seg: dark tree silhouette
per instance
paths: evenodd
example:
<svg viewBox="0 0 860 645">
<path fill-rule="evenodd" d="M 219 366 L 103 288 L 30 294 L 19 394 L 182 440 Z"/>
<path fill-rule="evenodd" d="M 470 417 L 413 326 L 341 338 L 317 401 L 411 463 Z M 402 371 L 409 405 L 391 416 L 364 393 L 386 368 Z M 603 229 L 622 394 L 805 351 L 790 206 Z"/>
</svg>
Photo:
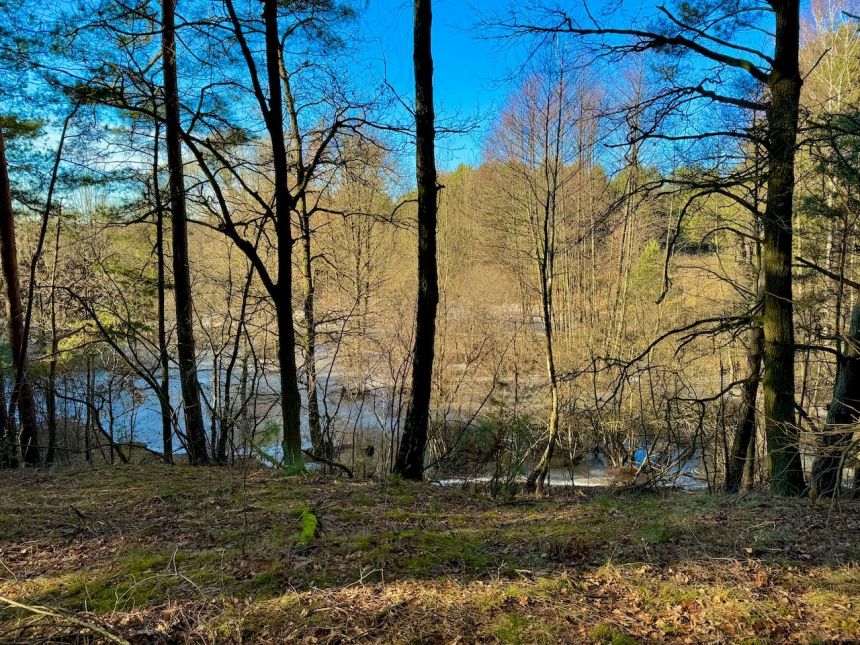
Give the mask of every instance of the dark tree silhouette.
<svg viewBox="0 0 860 645">
<path fill-rule="evenodd" d="M 186 427 L 188 453 L 190 462 L 195 465 L 206 464 L 209 460 L 202 414 L 199 383 L 197 378 L 196 355 L 193 327 L 194 318 L 188 247 L 187 215 L 180 133 L 180 125 L 175 36 L 175 0 L 162 0 L 162 47 L 166 143 L 169 180 L 174 284 L 177 330 L 177 353 Z"/>
<path fill-rule="evenodd" d="M 6 158 L 5 137 L 2 127 L 0 127 L 0 258 L 6 290 L 7 310 L 7 319 L 15 379 L 12 400 L 13 409 L 17 405 L 21 422 L 20 442 L 23 462 L 28 465 L 37 466 L 40 460 L 35 405 L 29 379 L 24 331 L 24 310 L 21 297 L 12 198 Z"/>
<path fill-rule="evenodd" d="M 412 380 L 402 438 L 394 468 L 396 472 L 409 479 L 419 480 L 423 478 L 424 458 L 428 431 L 435 335 L 435 320 L 439 297 L 436 250 L 437 182 L 435 159 L 435 122 L 433 98 L 433 67 L 431 43 L 432 9 L 430 0 L 414 0 L 414 50 L 413 55 L 415 82 L 416 166 L 418 210 L 418 286 L 415 333 L 413 351 Z"/>
</svg>

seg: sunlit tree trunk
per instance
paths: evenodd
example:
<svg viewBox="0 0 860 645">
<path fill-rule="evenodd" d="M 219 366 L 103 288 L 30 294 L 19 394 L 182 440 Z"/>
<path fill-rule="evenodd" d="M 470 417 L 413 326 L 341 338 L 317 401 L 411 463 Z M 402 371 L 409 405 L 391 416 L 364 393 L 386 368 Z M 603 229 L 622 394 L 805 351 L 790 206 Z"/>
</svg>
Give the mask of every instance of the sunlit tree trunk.
<svg viewBox="0 0 860 645">
<path fill-rule="evenodd" d="M 799 0 L 771 3 L 776 16 L 775 51 L 772 70 L 768 82 L 771 98 L 768 114 L 768 154 L 767 198 L 764 219 L 763 267 L 765 291 L 763 324 L 764 338 L 764 370 L 763 383 L 765 426 L 770 480 L 772 492 L 779 495 L 800 495 L 805 487 L 799 449 L 799 433 L 795 416 L 795 391 L 793 302 L 792 283 L 792 226 L 795 156 L 801 79 L 798 60 L 799 38 Z"/>
<path fill-rule="evenodd" d="M 0 365 L 0 468 L 13 468 L 18 466 L 18 462 L 15 430 L 8 413 L 6 394 L 6 381 L 4 371 Z"/>
<path fill-rule="evenodd" d="M 303 206 L 300 216 L 301 224 L 303 275 L 305 284 L 303 309 L 305 321 L 304 349 L 308 399 L 308 419 L 310 438 L 315 454 L 326 459 L 332 459 L 333 448 L 331 439 L 323 436 L 319 402 L 319 391 L 317 379 L 316 327 L 315 296 L 315 278 L 313 272 L 311 230 L 311 223 L 307 209 Z"/>
<path fill-rule="evenodd" d="M 541 300 L 547 375 L 550 386 L 550 409 L 547 427 L 548 431 L 546 445 L 540 458 L 527 479 L 526 489 L 531 490 L 540 490 L 544 489 L 554 451 L 558 440 L 559 426 L 559 386 L 555 360 L 553 326 L 552 276 L 553 266 L 551 252 L 551 240 L 545 238 L 544 265 L 541 271 Z M 549 220 L 551 216 L 547 214 L 545 219 Z"/>
<path fill-rule="evenodd" d="M 558 439 L 560 396 L 555 357 L 554 336 L 555 323 L 554 308 L 554 283 L 556 268 L 556 231 L 561 183 L 561 175 L 564 165 L 562 150 L 563 129 L 565 81 L 563 71 L 558 80 L 555 98 L 548 96 L 541 117 L 543 131 L 538 134 L 542 141 L 543 158 L 538 160 L 536 171 L 541 174 L 543 198 L 542 213 L 532 219 L 532 233 L 534 241 L 534 256 L 538 262 L 539 287 L 544 338 L 546 369 L 550 390 L 550 407 L 547 428 L 547 438 L 544 451 L 527 479 L 526 486 L 527 490 L 543 490 L 545 485 Z"/>
</svg>

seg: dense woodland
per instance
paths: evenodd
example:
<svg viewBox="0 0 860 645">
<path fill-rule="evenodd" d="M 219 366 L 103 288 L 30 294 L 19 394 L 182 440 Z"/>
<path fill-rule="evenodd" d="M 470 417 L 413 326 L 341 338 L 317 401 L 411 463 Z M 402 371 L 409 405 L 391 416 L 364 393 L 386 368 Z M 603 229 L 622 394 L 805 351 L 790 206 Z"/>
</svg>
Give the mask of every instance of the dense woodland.
<svg viewBox="0 0 860 645">
<path fill-rule="evenodd" d="M 650 8 L 634 25 L 605 5 L 476 11 L 475 23 L 489 39 L 525 44 L 529 55 L 511 75 L 505 108 L 488 117 L 480 164 L 438 169 L 433 152 L 448 134 L 477 127 L 466 118 L 434 112 L 430 0 L 414 3 L 414 102 L 386 81 L 370 83 L 348 64 L 362 7 L 345 2 L 79 2 L 53 7 L 10 0 L 2 8 L 2 257 L 6 308 L 1 416 L 5 465 L 46 467 L 76 462 L 157 460 L 226 465 L 248 458 L 297 472 L 311 467 L 371 477 L 396 472 L 410 479 L 483 476 L 496 485 L 544 489 L 552 472 L 598 456 L 622 478 L 639 485 L 670 484 L 681 476 L 713 491 L 765 487 L 778 494 L 827 496 L 860 487 L 855 430 L 860 385 L 857 250 L 860 37 L 853 3 L 708 1 Z"/>
</svg>

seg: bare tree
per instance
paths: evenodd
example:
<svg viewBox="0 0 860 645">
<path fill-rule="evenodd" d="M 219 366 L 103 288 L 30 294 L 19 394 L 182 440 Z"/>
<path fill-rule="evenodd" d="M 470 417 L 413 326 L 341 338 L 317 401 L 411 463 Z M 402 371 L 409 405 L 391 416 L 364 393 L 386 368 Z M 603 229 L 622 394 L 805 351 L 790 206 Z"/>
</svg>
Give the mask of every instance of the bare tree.
<svg viewBox="0 0 860 645">
<path fill-rule="evenodd" d="M 537 306 L 542 331 L 546 378 L 549 385 L 549 409 L 547 423 L 547 437 L 534 468 L 527 479 L 528 489 L 543 488 L 558 440 L 560 420 L 560 390 L 555 341 L 556 315 L 554 300 L 559 250 L 558 233 L 565 221 L 563 189 L 578 170 L 570 168 L 574 157 L 574 107 L 564 62 L 554 60 L 550 65 L 551 69 L 533 75 L 525 84 L 519 96 L 513 98 L 494 134 L 494 148 L 490 153 L 501 162 L 504 168 L 499 177 L 500 189 L 512 206 L 511 223 L 524 248 L 524 253 L 530 266 L 528 283 L 536 286 L 530 293 L 537 293 Z"/>
<path fill-rule="evenodd" d="M 516 16 L 503 24 L 509 33 L 549 38 L 568 33 L 591 42 L 600 54 L 623 55 L 653 52 L 675 56 L 692 55 L 716 75 L 701 72 L 695 81 L 682 76 L 667 79 L 671 84 L 632 108 L 638 110 L 660 106 L 650 126 L 642 125 L 642 137 L 670 141 L 743 140 L 750 134 L 741 130 L 711 131 L 678 134 L 665 127 L 668 115 L 680 115 L 692 103 L 717 104 L 746 115 L 762 111 L 766 113 L 767 195 L 764 214 L 762 258 L 765 290 L 763 313 L 764 343 L 764 365 L 763 386 L 765 423 L 772 492 L 783 495 L 800 495 L 805 487 L 799 449 L 799 430 L 795 416 L 794 337 L 792 270 L 794 163 L 797 141 L 801 79 L 799 64 L 800 0 L 772 1 L 767 3 L 741 2 L 728 5 L 704 3 L 680 3 L 678 15 L 666 7 L 658 7 L 663 23 L 656 29 L 617 28 L 600 26 L 594 14 L 586 11 L 583 22 L 563 9 L 548 10 L 540 21 L 523 20 Z M 739 39 L 743 29 L 758 29 L 756 18 L 773 20 L 772 53 L 755 49 Z M 713 81 L 734 73 L 742 90 L 738 95 L 724 93 L 725 84 Z M 755 97 L 767 92 L 767 102 Z M 746 90 L 751 82 L 756 91 Z M 725 34 L 734 34 L 734 40 L 726 38 Z"/>
</svg>

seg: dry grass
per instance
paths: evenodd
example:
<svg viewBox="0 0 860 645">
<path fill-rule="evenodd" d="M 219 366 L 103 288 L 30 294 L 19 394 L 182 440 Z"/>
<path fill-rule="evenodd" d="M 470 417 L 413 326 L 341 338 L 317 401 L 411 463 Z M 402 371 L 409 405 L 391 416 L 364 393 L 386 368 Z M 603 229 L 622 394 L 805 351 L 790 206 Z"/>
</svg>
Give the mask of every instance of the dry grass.
<svg viewBox="0 0 860 645">
<path fill-rule="evenodd" d="M 21 471 L 1 473 L 5 501 L 0 516 L 0 595 L 25 605 L 47 607 L 47 615 L 9 606 L 0 610 L 0 642 L 101 642 L 95 627 L 132 642 L 505 642 L 811 642 L 860 639 L 860 539 L 860 506 L 854 501 L 836 509 L 803 501 L 749 497 L 743 500 L 697 494 L 624 495 L 596 492 L 500 504 L 477 494 L 437 486 L 288 477 L 266 470 L 133 466 L 56 472 Z"/>
</svg>

